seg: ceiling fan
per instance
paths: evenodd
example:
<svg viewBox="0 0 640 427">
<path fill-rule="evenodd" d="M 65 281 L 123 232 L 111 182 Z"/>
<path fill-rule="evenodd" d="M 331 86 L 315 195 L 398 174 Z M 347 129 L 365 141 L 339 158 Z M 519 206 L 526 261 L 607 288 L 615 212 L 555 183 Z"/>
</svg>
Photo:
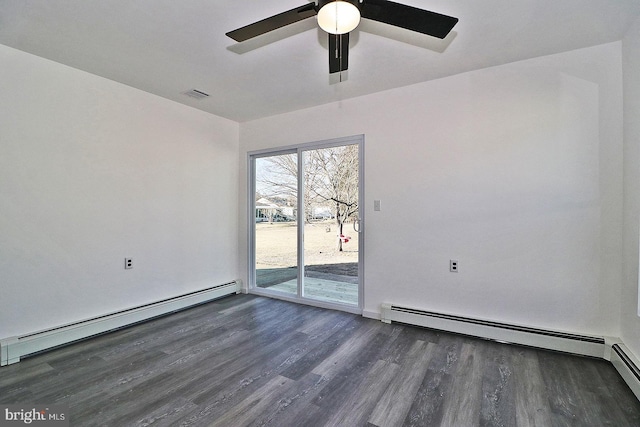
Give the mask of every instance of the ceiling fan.
<svg viewBox="0 0 640 427">
<path fill-rule="evenodd" d="M 310 3 L 267 18 L 229 32 L 225 34 L 239 43 L 316 15 L 320 27 L 328 33 L 329 47 L 329 72 L 334 73 L 348 70 L 348 56 L 349 32 L 356 28 L 362 18 L 370 19 L 442 39 L 446 37 L 459 20 L 457 18 L 385 0 L 317 0 L 317 3 Z"/>
</svg>

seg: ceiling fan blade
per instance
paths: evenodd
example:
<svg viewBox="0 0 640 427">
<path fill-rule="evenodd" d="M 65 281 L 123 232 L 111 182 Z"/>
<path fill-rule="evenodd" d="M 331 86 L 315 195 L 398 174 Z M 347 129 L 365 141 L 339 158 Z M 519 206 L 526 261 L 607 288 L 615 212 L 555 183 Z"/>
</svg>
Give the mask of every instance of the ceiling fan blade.
<svg viewBox="0 0 640 427">
<path fill-rule="evenodd" d="M 401 4 L 386 0 L 365 0 L 361 7 L 361 11 L 362 17 L 407 29 L 442 39 L 444 39 L 458 21 L 458 18 L 453 17 Z"/>
<path fill-rule="evenodd" d="M 317 14 L 314 3 L 310 3 L 270 17 L 229 32 L 225 34 L 237 42 L 241 42 L 277 29 L 308 18 Z"/>
<path fill-rule="evenodd" d="M 341 34 L 332 34 L 328 33 L 329 41 L 329 69 L 330 73 L 334 73 L 344 71 L 348 69 L 348 65 L 349 33 Z"/>
</svg>

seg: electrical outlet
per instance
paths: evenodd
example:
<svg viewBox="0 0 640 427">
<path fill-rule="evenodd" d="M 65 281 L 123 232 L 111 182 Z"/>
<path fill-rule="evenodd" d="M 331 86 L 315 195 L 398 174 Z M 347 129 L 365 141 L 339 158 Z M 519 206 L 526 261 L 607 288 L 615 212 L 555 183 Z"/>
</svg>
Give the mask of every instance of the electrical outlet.
<svg viewBox="0 0 640 427">
<path fill-rule="evenodd" d="M 456 260 L 450 260 L 450 272 L 458 272 L 458 261 Z"/>
<path fill-rule="evenodd" d="M 133 268 L 132 259 L 130 258 L 125 258 L 125 263 L 124 268 L 127 269 L 131 269 Z"/>
<path fill-rule="evenodd" d="M 374 211 L 381 211 L 381 201 L 379 200 L 374 200 Z"/>
</svg>

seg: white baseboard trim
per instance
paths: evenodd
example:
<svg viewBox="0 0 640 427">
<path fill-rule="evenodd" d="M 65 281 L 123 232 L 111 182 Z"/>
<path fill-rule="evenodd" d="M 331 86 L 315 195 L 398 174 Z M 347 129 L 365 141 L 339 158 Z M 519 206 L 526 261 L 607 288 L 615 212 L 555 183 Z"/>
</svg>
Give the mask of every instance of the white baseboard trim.
<svg viewBox="0 0 640 427">
<path fill-rule="evenodd" d="M 381 320 L 381 314 L 378 312 L 364 310 L 362 314 L 363 317 L 372 319 L 377 320 Z"/>
<path fill-rule="evenodd" d="M 109 314 L 33 333 L 0 339 L 0 367 L 19 362 L 22 357 L 56 347 L 145 321 L 181 310 L 241 291 L 239 282 L 234 281 L 197 291 Z"/>
</svg>

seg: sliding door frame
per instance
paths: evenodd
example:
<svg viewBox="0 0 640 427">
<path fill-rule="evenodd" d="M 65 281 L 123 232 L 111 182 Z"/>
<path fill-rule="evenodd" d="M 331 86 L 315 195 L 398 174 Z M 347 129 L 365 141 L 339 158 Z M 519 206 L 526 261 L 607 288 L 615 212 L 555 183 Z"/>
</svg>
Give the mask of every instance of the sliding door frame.
<svg viewBox="0 0 640 427">
<path fill-rule="evenodd" d="M 248 179 L 248 258 L 248 293 L 291 301 L 319 307 L 341 310 L 357 314 L 362 314 L 364 303 L 364 246 L 366 228 L 365 224 L 364 181 L 364 135 L 355 135 L 346 137 L 253 151 L 247 152 Z M 304 152 L 313 150 L 358 144 L 358 177 L 359 183 L 358 206 L 358 214 L 360 230 L 358 237 L 358 306 L 324 301 L 303 297 L 302 292 L 302 282 L 304 278 L 304 184 L 303 179 L 298 179 L 297 212 L 298 210 L 297 225 L 297 292 L 296 296 L 266 290 L 256 286 L 255 204 L 256 182 L 256 173 L 255 162 L 257 158 L 267 157 L 290 154 L 297 154 L 298 177 L 302 177 L 303 157 Z"/>
</svg>

